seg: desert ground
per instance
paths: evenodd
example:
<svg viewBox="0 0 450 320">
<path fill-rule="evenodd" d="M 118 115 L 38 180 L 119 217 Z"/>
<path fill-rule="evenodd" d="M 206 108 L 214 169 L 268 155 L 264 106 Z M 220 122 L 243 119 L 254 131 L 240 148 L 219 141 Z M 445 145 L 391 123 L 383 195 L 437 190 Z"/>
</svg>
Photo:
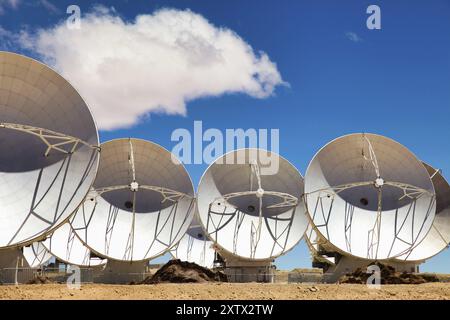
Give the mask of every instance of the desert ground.
<svg viewBox="0 0 450 320">
<path fill-rule="evenodd" d="M 353 300 L 357 299 L 372 300 L 398 299 L 402 300 L 417 299 L 450 299 L 450 283 L 429 283 L 417 285 L 384 285 L 379 289 L 368 289 L 365 285 L 353 284 L 262 284 L 255 283 L 245 284 L 215 283 L 201 284 L 168 284 L 146 285 L 118 285 L 88 284 L 82 285 L 80 289 L 68 289 L 65 284 L 46 284 L 24 285 L 4 285 L 0 286 L 0 299 L 32 299 L 36 300 L 73 299 L 125 299 L 140 300 L 144 299 L 161 300 L 195 300 L 200 299 L 235 300 L 275 300 L 279 299 L 296 300 L 337 299 Z"/>
</svg>

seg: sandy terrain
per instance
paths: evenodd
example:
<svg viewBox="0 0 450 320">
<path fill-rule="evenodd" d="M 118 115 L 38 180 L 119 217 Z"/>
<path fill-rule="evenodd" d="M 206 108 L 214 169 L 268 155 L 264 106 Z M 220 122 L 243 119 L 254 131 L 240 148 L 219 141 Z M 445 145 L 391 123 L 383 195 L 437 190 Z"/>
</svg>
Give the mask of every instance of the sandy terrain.
<svg viewBox="0 0 450 320">
<path fill-rule="evenodd" d="M 419 285 L 384 285 L 380 290 L 370 289 L 363 285 L 328 285 L 322 284 L 314 285 L 300 284 L 224 284 L 212 283 L 210 284 L 167 284 L 130 286 L 126 285 L 112 285 L 90 284 L 83 285 L 79 290 L 69 290 L 66 285 L 58 284 L 7 286 L 0 286 L 0 299 L 166 299 L 252 299 L 259 300 L 282 299 L 393 299 L 450 299 L 450 283 L 431 283 Z"/>
</svg>

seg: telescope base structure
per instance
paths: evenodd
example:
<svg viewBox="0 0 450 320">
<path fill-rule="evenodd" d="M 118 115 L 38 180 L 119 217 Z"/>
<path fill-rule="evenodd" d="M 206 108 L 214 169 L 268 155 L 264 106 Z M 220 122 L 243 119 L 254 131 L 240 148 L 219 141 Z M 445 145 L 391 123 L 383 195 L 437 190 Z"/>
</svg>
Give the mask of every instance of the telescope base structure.
<svg viewBox="0 0 450 320">
<path fill-rule="evenodd" d="M 274 272 L 273 259 L 267 260 L 258 261 L 252 260 L 247 260 L 232 256 L 219 250 L 220 254 L 224 261 L 224 271 L 228 278 L 228 282 L 241 283 L 255 282 L 266 283 L 274 283 Z"/>
<path fill-rule="evenodd" d="M 2 249 L 0 251 L 0 282 L 3 284 L 26 283 L 34 279 L 35 275 L 30 269 L 30 267 L 23 254 L 21 248 L 17 247 L 18 248 Z"/>
<path fill-rule="evenodd" d="M 364 270 L 367 266 L 376 261 L 371 260 L 345 256 L 338 256 L 336 264 L 332 265 L 324 266 L 324 262 L 317 262 L 317 260 L 313 260 L 313 267 L 318 267 L 323 268 L 324 272 L 322 280 L 326 283 L 334 283 L 338 282 L 340 278 L 346 274 L 353 273 L 356 269 L 360 268 Z M 380 261 L 382 264 L 393 267 L 397 272 L 418 273 L 419 271 L 419 264 L 416 262 L 399 261 L 395 260 L 390 260 L 388 261 Z"/>
<path fill-rule="evenodd" d="M 106 265 L 104 269 L 95 279 L 95 283 L 116 284 L 124 284 L 137 283 L 142 281 L 146 278 L 147 274 L 147 269 L 148 261 L 131 262 L 129 261 L 120 261 L 108 260 Z"/>
</svg>

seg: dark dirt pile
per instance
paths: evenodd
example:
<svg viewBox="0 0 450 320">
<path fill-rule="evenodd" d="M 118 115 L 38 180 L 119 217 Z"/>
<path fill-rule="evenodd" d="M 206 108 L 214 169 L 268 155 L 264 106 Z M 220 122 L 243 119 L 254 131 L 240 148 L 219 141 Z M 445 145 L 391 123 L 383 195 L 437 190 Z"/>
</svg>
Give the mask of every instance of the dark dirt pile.
<svg viewBox="0 0 450 320">
<path fill-rule="evenodd" d="M 380 268 L 381 276 L 381 284 L 421 284 L 429 282 L 439 282 L 438 276 L 431 274 L 419 274 L 403 272 L 397 272 L 393 267 L 378 262 L 374 264 Z M 358 268 L 352 273 L 345 275 L 339 279 L 339 283 L 356 284 L 366 284 L 368 279 L 372 275 L 366 272 L 367 268 Z"/>
<path fill-rule="evenodd" d="M 227 282 L 227 276 L 221 271 L 214 271 L 196 264 L 179 260 L 171 260 L 162 267 L 152 276 L 148 277 L 139 284 L 177 283 L 194 283 L 217 282 Z"/>
<path fill-rule="evenodd" d="M 27 284 L 50 284 L 55 283 L 55 282 L 51 280 L 47 277 L 43 276 L 36 276 L 35 278 L 27 282 Z"/>
</svg>

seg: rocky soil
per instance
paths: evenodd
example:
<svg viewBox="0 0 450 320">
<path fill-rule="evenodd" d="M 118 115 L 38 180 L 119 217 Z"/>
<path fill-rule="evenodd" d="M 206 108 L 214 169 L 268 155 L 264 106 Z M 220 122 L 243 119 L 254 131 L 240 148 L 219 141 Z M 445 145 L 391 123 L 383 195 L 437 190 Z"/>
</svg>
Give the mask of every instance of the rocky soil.
<svg viewBox="0 0 450 320">
<path fill-rule="evenodd" d="M 397 272 L 393 267 L 389 266 L 383 264 L 378 262 L 379 263 L 375 263 L 380 269 L 381 276 L 380 280 L 381 284 L 422 284 L 430 282 L 439 282 L 438 276 L 431 274 L 418 274 L 402 272 Z M 367 268 L 359 268 L 352 273 L 345 275 L 341 278 L 339 282 L 345 284 L 366 284 L 368 279 L 372 275 L 366 272 Z"/>
<path fill-rule="evenodd" d="M 227 276 L 221 271 L 214 271 L 196 264 L 178 260 L 170 260 L 153 275 L 147 278 L 139 284 L 148 284 L 171 283 L 194 283 L 217 282 L 227 282 Z"/>
</svg>

